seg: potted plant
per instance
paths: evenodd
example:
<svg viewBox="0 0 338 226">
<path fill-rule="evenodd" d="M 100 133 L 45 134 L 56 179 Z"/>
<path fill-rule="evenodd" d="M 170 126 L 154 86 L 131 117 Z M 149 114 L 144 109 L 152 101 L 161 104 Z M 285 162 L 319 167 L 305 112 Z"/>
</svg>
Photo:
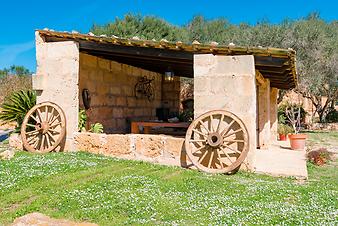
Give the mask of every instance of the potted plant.
<svg viewBox="0 0 338 226">
<path fill-rule="evenodd" d="M 293 131 L 292 127 L 289 127 L 291 126 L 285 124 L 279 123 L 278 126 L 277 131 L 279 135 L 279 140 L 282 141 L 286 141 L 288 136 L 288 134 L 292 133 Z"/>
<path fill-rule="evenodd" d="M 286 141 L 287 139 L 287 134 L 286 129 L 284 124 L 280 123 L 278 125 L 277 131 L 279 135 L 279 140 L 282 141 Z"/>
<path fill-rule="evenodd" d="M 307 136 L 306 134 L 301 134 L 299 133 L 301 126 L 301 106 L 298 106 L 290 104 L 285 109 L 285 115 L 286 115 L 289 122 L 292 126 L 294 133 L 289 134 L 290 145 L 292 150 L 304 150 L 305 146 L 305 143 Z"/>
</svg>

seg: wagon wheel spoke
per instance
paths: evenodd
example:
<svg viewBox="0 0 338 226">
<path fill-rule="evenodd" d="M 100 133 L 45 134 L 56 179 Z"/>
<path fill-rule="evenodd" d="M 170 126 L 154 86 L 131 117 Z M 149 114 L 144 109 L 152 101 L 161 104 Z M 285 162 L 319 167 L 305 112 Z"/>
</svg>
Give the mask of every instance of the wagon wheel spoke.
<svg viewBox="0 0 338 226">
<path fill-rule="evenodd" d="M 210 128 L 211 132 L 215 132 L 213 125 L 213 115 L 208 116 L 210 117 Z"/>
<path fill-rule="evenodd" d="M 42 138 L 40 146 L 40 152 L 42 152 L 44 148 L 45 139 L 45 135 L 42 135 Z"/>
<path fill-rule="evenodd" d="M 45 134 L 46 138 L 47 150 L 50 146 L 50 139 L 48 133 Z"/>
<path fill-rule="evenodd" d="M 62 124 L 62 122 L 59 122 L 53 125 L 50 125 L 49 129 L 50 128 L 54 128 Z"/>
<path fill-rule="evenodd" d="M 241 127 L 240 129 L 234 131 L 230 133 L 228 133 L 222 136 L 224 137 L 222 138 L 226 138 L 230 136 L 238 133 L 238 132 L 242 131 Z"/>
<path fill-rule="evenodd" d="M 210 160 L 209 158 L 208 168 L 210 168 L 211 167 L 214 155 L 214 151 L 211 151 Z"/>
<path fill-rule="evenodd" d="M 49 129 L 49 132 L 55 133 L 59 134 L 61 132 L 54 129 Z"/>
<path fill-rule="evenodd" d="M 50 115 L 50 119 L 49 117 L 48 121 L 51 125 L 52 118 L 53 120 L 55 108 L 52 108 Z"/>
<path fill-rule="evenodd" d="M 34 115 L 30 115 L 30 117 L 34 119 L 34 121 L 36 121 L 38 123 L 42 122 L 38 120 Z"/>
<path fill-rule="evenodd" d="M 31 135 L 35 135 L 39 133 L 39 130 L 35 130 L 27 132 L 26 131 L 26 135 L 30 136 Z"/>
<path fill-rule="evenodd" d="M 204 137 L 208 136 L 206 135 L 208 134 L 205 134 L 200 131 L 196 129 L 193 129 L 193 131 L 203 136 Z"/>
<path fill-rule="evenodd" d="M 201 163 L 204 159 L 208 153 L 208 151 L 205 151 L 202 156 L 202 157 L 199 158 L 198 162 Z"/>
<path fill-rule="evenodd" d="M 200 151 L 206 147 L 204 145 L 200 147 L 193 151 L 192 150 L 192 154 L 196 154 L 195 153 Z"/>
<path fill-rule="evenodd" d="M 223 164 L 224 164 L 221 157 L 219 150 L 220 149 L 216 150 L 218 157 L 218 158 L 221 168 L 224 168 Z"/>
<path fill-rule="evenodd" d="M 60 143 L 63 139 L 65 135 L 65 117 L 64 113 L 61 108 L 57 105 L 53 103 L 49 102 L 44 102 L 36 105 L 28 112 L 23 121 L 21 131 L 21 135 L 23 143 L 25 149 L 31 152 L 35 152 L 42 153 L 49 152 L 55 149 Z M 35 125 L 28 123 L 31 117 L 37 124 Z M 26 128 L 34 128 L 33 130 Z"/>
<path fill-rule="evenodd" d="M 229 146 L 225 144 L 223 144 L 224 147 L 232 151 L 234 152 L 232 153 L 237 153 L 241 154 L 241 152 L 233 148 L 232 148 Z"/>
<path fill-rule="evenodd" d="M 224 142 L 233 143 L 245 143 L 245 140 L 225 140 L 227 139 L 223 140 Z"/>
<path fill-rule="evenodd" d="M 38 117 L 40 120 L 40 122 L 44 121 L 42 119 L 42 113 L 40 109 L 38 107 L 37 109 L 37 113 Z"/>
<path fill-rule="evenodd" d="M 234 163 L 230 156 L 229 155 L 225 150 L 221 148 L 221 150 L 225 155 L 227 158 L 231 163 L 232 165 Z"/>
<path fill-rule="evenodd" d="M 58 113 L 58 115 L 54 117 L 54 119 L 48 124 L 53 125 L 53 123 L 57 120 L 60 115 Z"/>
<path fill-rule="evenodd" d="M 230 172 L 239 167 L 245 158 L 249 149 L 248 132 L 243 122 L 235 115 L 229 112 L 221 110 L 215 110 L 203 114 L 196 119 L 189 127 L 186 134 L 185 147 L 187 155 L 194 165 L 200 170 L 212 173 L 225 173 Z"/>
<path fill-rule="evenodd" d="M 199 124 L 200 124 L 204 127 L 208 134 L 210 133 L 209 129 L 206 127 L 202 121 L 200 121 Z"/>
<path fill-rule="evenodd" d="M 224 118 L 224 115 L 222 114 L 218 124 L 217 127 L 216 132 L 219 132 L 220 126 Z"/>
<path fill-rule="evenodd" d="M 235 122 L 235 120 L 232 120 L 228 125 L 228 127 L 224 129 L 221 133 L 221 136 L 223 136 L 227 134 L 231 129 L 232 126 Z"/>
<path fill-rule="evenodd" d="M 30 127 L 35 128 L 37 126 L 32 124 L 27 123 L 26 125 Z"/>
<path fill-rule="evenodd" d="M 46 104 L 45 109 L 45 121 L 48 122 L 48 107 Z"/>
</svg>

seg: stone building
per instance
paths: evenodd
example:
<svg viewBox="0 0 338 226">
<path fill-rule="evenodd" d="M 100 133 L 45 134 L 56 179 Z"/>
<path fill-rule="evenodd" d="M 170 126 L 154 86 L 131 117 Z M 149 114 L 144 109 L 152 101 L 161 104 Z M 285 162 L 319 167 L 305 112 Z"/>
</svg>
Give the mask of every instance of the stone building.
<svg viewBox="0 0 338 226">
<path fill-rule="evenodd" d="M 277 89 L 290 89 L 296 87 L 297 79 L 295 68 L 295 50 L 289 49 L 239 47 L 232 44 L 227 46 L 221 46 L 216 43 L 205 45 L 195 42 L 191 44 L 185 44 L 181 42 L 171 43 L 164 40 L 156 41 L 100 36 L 44 30 L 36 30 L 37 72 L 33 79 L 33 88 L 38 91 L 37 102 L 51 101 L 59 105 L 65 112 L 67 121 L 66 150 L 85 149 L 99 149 L 93 152 L 101 153 L 107 151 L 115 156 L 120 155 L 115 153 L 110 147 L 121 147 L 126 141 L 127 147 L 123 157 L 141 159 L 154 156 L 132 154 L 127 148 L 136 149 L 143 145 L 143 153 L 149 153 L 148 149 L 155 150 L 144 141 L 157 141 L 155 135 L 151 135 L 140 138 L 133 135 L 128 135 L 131 121 L 135 119 L 140 120 L 156 119 L 156 109 L 163 107 L 169 108 L 171 112 L 178 112 L 180 104 L 180 77 L 194 78 L 194 114 L 195 118 L 207 111 L 221 109 L 229 111 L 241 118 L 248 130 L 250 138 L 250 146 L 247 161 L 250 169 L 256 168 L 253 163 L 257 149 L 268 149 L 270 144 L 275 142 L 277 138 Z M 84 108 L 82 93 L 84 89 L 89 90 L 91 97 L 90 108 L 87 112 L 89 121 L 102 123 L 107 134 L 101 135 L 100 141 L 93 141 L 91 136 L 99 135 L 78 134 L 78 116 L 79 108 Z M 154 97 L 152 101 L 135 98 L 135 85 L 143 75 L 153 79 Z M 170 155 L 179 155 L 183 139 L 177 138 L 165 137 L 156 145 L 164 149 L 174 147 L 179 150 L 168 151 Z M 174 72 L 173 81 L 166 81 L 164 74 L 169 70 Z M 162 151 L 156 161 L 161 162 L 166 150 Z M 180 157 L 175 156 L 173 162 L 178 166 Z M 102 142 L 102 135 L 106 140 Z M 111 143 L 109 148 L 106 143 Z M 139 144 L 137 139 L 141 140 Z"/>
</svg>

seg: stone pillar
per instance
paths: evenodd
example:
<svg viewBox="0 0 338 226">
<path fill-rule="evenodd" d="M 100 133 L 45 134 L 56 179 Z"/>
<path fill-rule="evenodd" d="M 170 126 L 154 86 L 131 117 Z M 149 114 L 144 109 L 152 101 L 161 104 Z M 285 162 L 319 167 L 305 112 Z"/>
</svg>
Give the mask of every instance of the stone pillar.
<svg viewBox="0 0 338 226">
<path fill-rule="evenodd" d="M 252 156 L 253 152 L 256 148 L 256 93 L 254 57 L 250 55 L 242 56 L 223 56 L 208 54 L 194 54 L 194 113 L 195 118 L 204 113 L 211 110 L 226 110 L 233 113 L 242 119 L 248 130 L 249 136 L 249 153 L 246 161 L 251 169 Z"/>
<path fill-rule="evenodd" d="M 270 91 L 270 122 L 271 138 L 271 142 L 276 142 L 277 140 L 278 132 L 277 134 L 278 118 L 278 108 L 277 101 L 278 89 L 276 88 L 271 88 Z"/>
<path fill-rule="evenodd" d="M 270 126 L 271 128 L 270 121 L 270 81 L 266 79 L 265 80 L 264 82 L 259 84 L 258 89 L 258 113 L 259 137 L 258 142 L 259 142 L 258 146 L 262 149 L 267 149 L 270 143 Z"/>
<path fill-rule="evenodd" d="M 33 78 L 33 89 L 37 91 L 37 104 L 46 101 L 50 101 L 55 103 L 61 107 L 66 116 L 66 139 L 61 148 L 70 151 L 74 150 L 73 143 L 74 133 L 78 131 L 79 91 L 78 92 L 79 70 L 79 48 L 78 43 L 72 41 L 60 42 L 53 42 L 47 43 L 40 37 L 38 32 L 36 32 L 36 51 L 37 67 L 36 74 Z"/>
</svg>

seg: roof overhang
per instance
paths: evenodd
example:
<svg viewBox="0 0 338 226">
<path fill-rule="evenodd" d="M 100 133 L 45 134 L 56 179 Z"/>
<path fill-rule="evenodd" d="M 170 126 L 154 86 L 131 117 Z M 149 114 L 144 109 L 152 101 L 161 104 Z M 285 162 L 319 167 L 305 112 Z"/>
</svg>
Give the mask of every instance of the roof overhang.
<svg viewBox="0 0 338 226">
<path fill-rule="evenodd" d="M 179 42 L 174 43 L 163 40 L 159 41 L 154 41 L 134 39 L 125 39 L 114 37 L 98 36 L 75 33 L 62 32 L 58 32 L 47 30 L 38 30 L 39 35 L 46 42 L 75 41 L 79 43 L 80 51 L 86 53 L 107 59 L 161 73 L 164 73 L 169 67 L 173 69 L 176 75 L 183 77 L 193 77 L 193 54 L 200 54 L 229 55 L 253 55 L 255 59 L 255 64 L 256 70 L 259 70 L 264 77 L 270 80 L 271 86 L 281 89 L 289 89 L 294 88 L 297 84 L 297 79 L 295 65 L 295 51 L 291 49 L 265 48 L 259 47 L 243 47 L 232 45 L 227 46 L 215 45 L 208 45 L 200 44 L 195 42 L 190 45 Z"/>
</svg>

